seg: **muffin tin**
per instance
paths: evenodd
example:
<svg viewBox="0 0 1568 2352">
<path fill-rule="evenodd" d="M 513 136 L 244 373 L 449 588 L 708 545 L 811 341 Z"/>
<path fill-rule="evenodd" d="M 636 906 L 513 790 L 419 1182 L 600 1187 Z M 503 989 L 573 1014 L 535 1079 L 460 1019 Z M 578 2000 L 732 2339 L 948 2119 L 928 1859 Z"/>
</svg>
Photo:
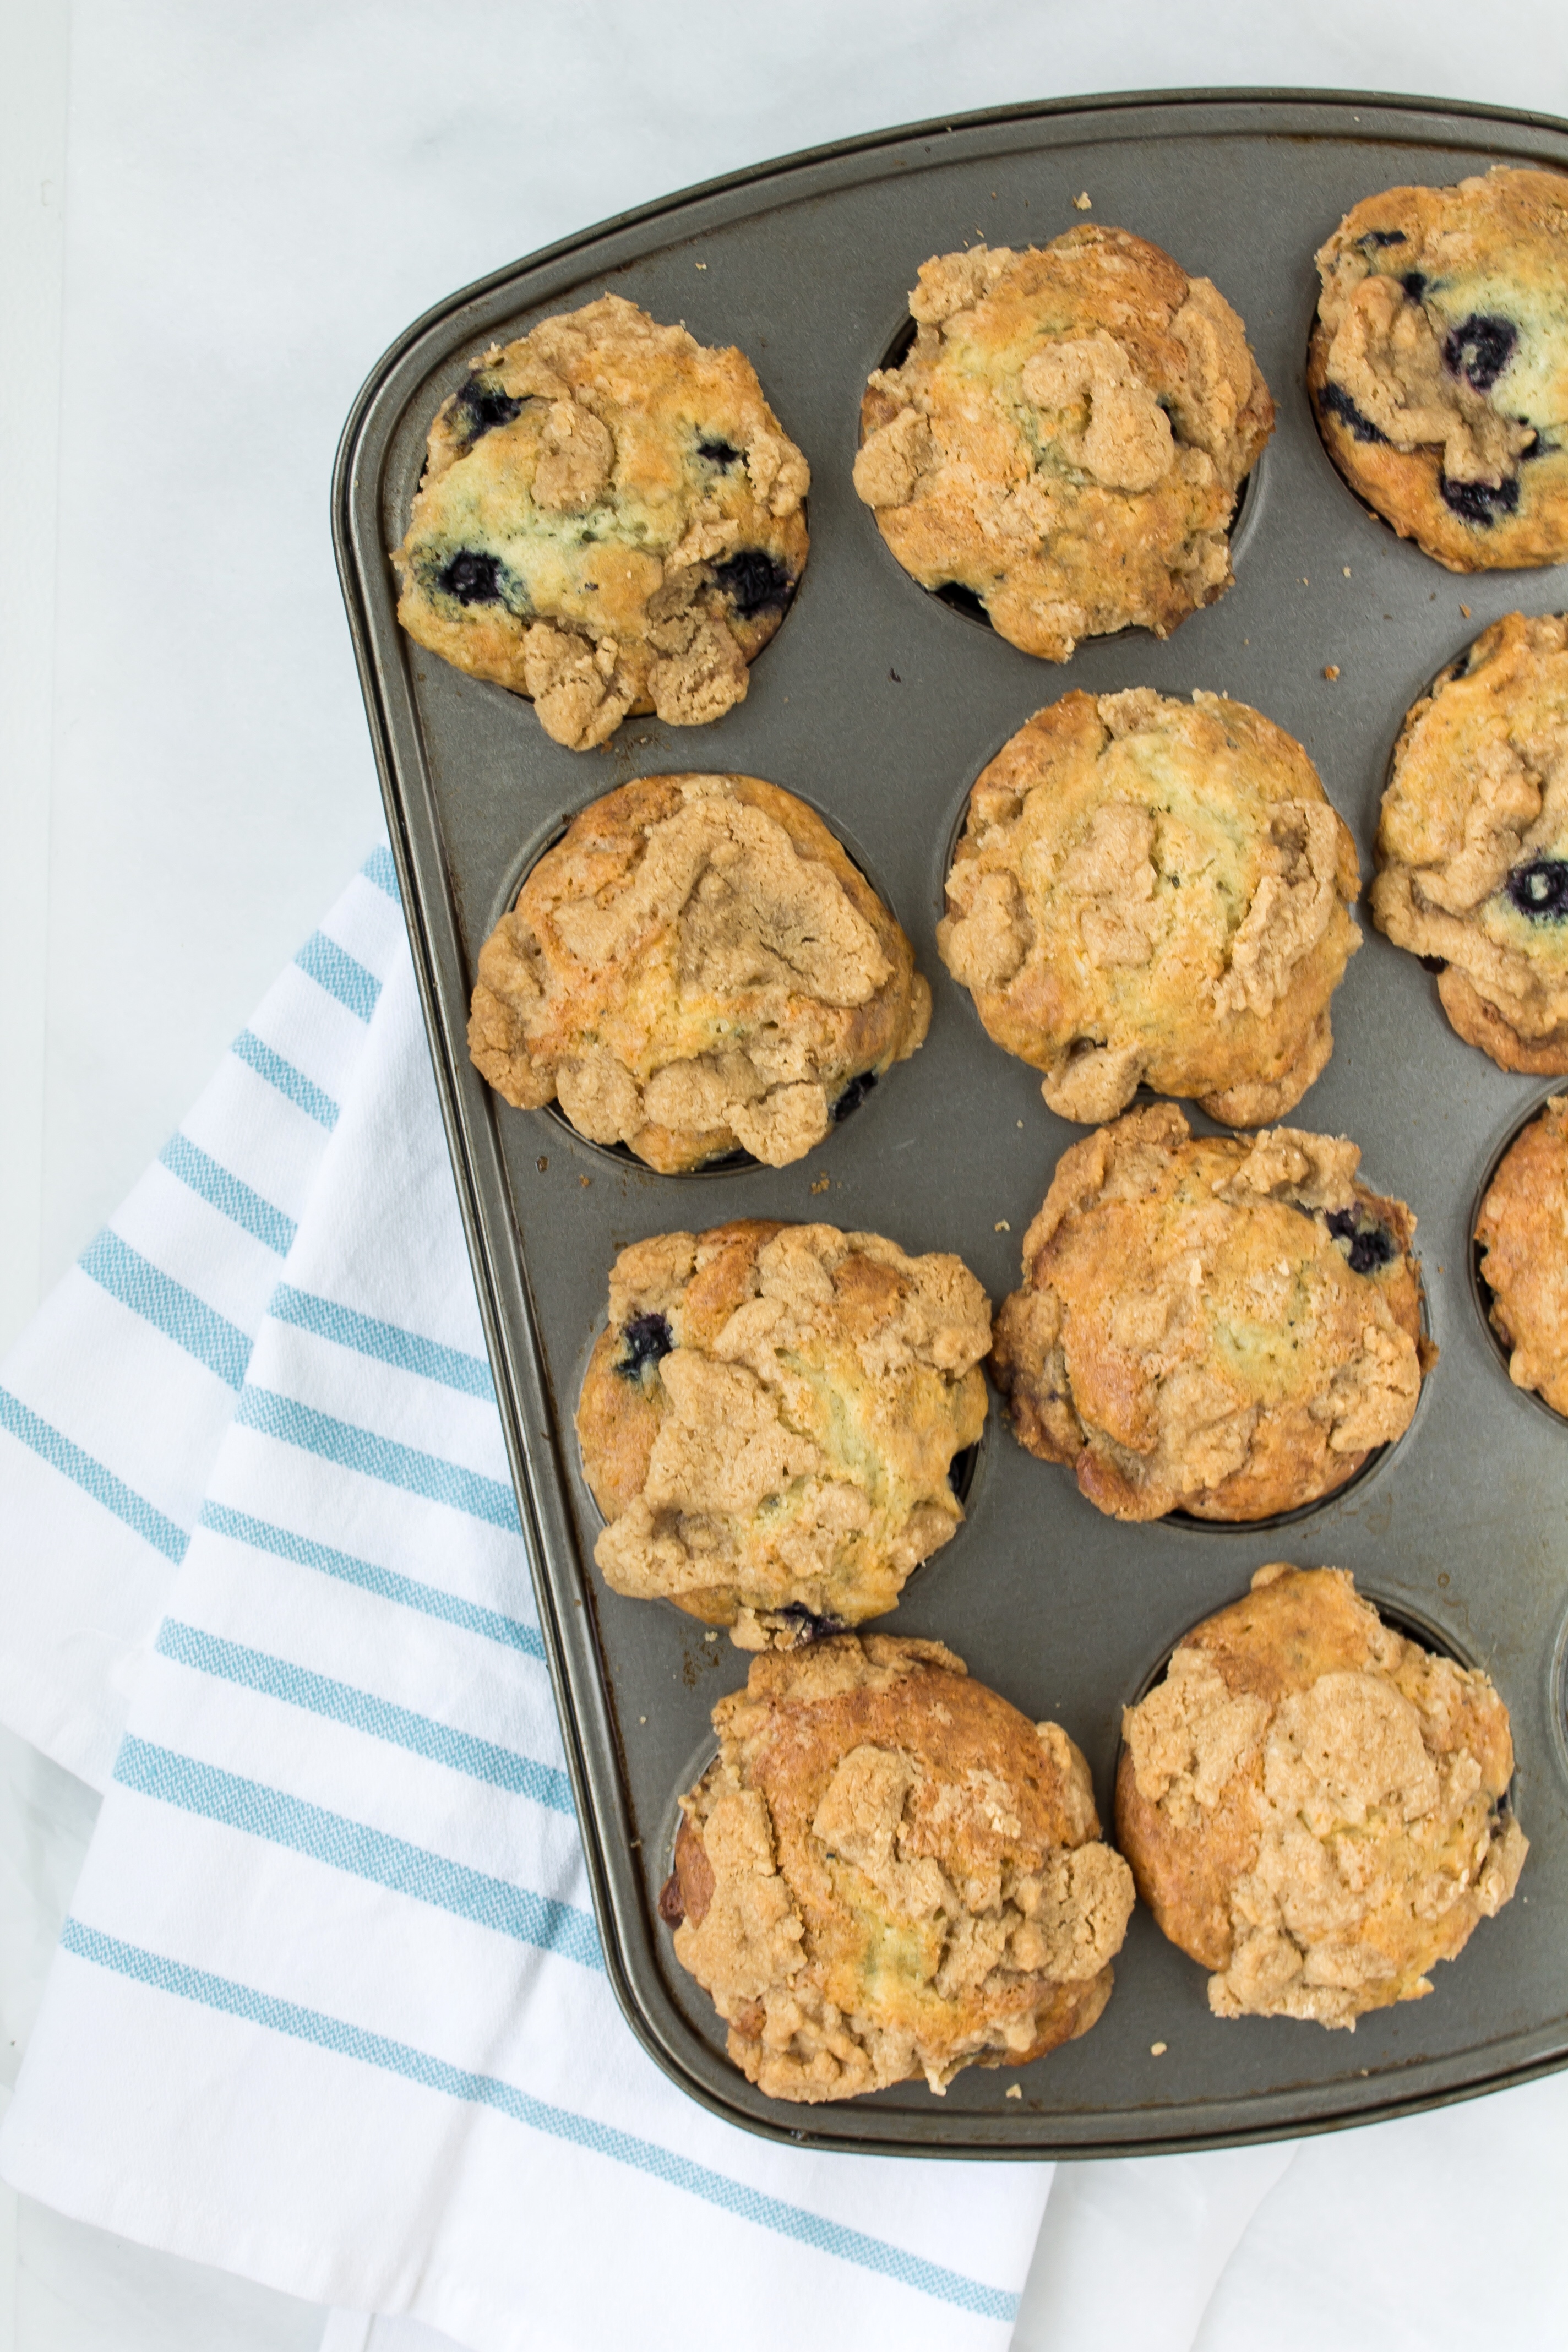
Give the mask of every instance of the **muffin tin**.
<svg viewBox="0 0 1568 2352">
<path fill-rule="evenodd" d="M 910 1251 L 955 1250 L 998 1299 L 1018 1283 L 1020 1239 L 1075 1129 L 1046 1111 L 1036 1075 L 993 1045 L 934 951 L 947 856 L 973 778 L 1031 712 L 1070 688 L 1220 689 L 1254 704 L 1303 740 L 1369 865 L 1386 758 L 1405 710 L 1440 666 L 1498 614 L 1568 604 L 1568 569 L 1456 577 L 1398 540 L 1348 491 L 1321 446 L 1302 385 L 1319 245 L 1353 202 L 1393 184 L 1449 182 L 1502 161 L 1568 168 L 1568 125 L 1497 110 L 1367 98 L 1234 93 L 1025 106 L 847 143 L 661 202 L 501 272 L 430 311 L 377 365 L 345 428 L 333 493 L 336 544 L 611 1982 L 643 2045 L 688 2092 L 734 2122 L 789 2142 L 847 2150 L 1028 2158 L 1157 2152 L 1294 2135 L 1439 2104 L 1568 2063 L 1568 1991 L 1560 1922 L 1568 1893 L 1568 1744 L 1562 1724 L 1568 1627 L 1568 1453 L 1561 1425 L 1511 1388 L 1471 1290 L 1469 1220 L 1482 1175 L 1541 1087 L 1506 1075 L 1449 1031 L 1426 973 L 1370 928 L 1334 1001 L 1335 1055 L 1291 1118 L 1359 1141 L 1365 1181 L 1412 1203 L 1439 1361 L 1407 1434 L 1347 1488 L 1280 1530 L 1104 1519 L 1061 1471 L 1026 1456 L 992 1411 L 956 1538 L 912 1578 L 884 1631 L 941 1638 L 1031 1717 L 1055 1717 L 1087 1753 L 1107 1821 L 1123 1706 L 1146 1687 L 1184 1631 L 1237 1596 L 1266 1559 L 1344 1566 L 1396 1622 L 1492 1674 L 1512 1714 L 1518 1760 L 1513 1799 L 1532 1845 L 1519 1895 L 1418 2001 L 1365 2018 L 1353 2036 L 1278 2021 L 1211 2019 L 1203 1973 L 1135 1912 L 1109 2010 L 1086 2039 L 1021 2072 L 967 2070 L 940 2100 L 914 2083 L 846 2105 L 785 2108 L 757 2095 L 725 2059 L 720 2021 L 675 1961 L 654 1906 L 668 1864 L 674 1799 L 711 1753 L 710 1705 L 744 1678 L 746 1657 L 672 1610 L 609 1594 L 591 1564 L 599 1519 L 583 1482 L 571 1421 L 616 1253 L 648 1233 L 758 1214 L 880 1231 Z M 527 703 L 426 656 L 397 630 L 388 550 L 401 540 L 431 417 L 476 351 L 610 289 L 750 355 L 772 404 L 812 461 L 811 556 L 797 599 L 736 710 L 702 730 L 629 719 L 599 752 L 574 755 L 545 739 Z M 557 1115 L 508 1109 L 468 1064 L 463 1034 L 477 950 L 529 865 L 574 810 L 634 774 L 692 769 L 756 772 L 816 805 L 905 926 L 936 996 L 931 1037 L 801 1164 L 662 1177 L 576 1136 Z M 1163 643 L 1135 631 L 1084 645 L 1064 668 L 1030 659 L 902 574 L 849 483 L 862 385 L 897 338 L 918 263 L 968 242 L 1042 243 L 1086 217 L 1140 232 L 1214 280 L 1240 313 L 1279 409 L 1276 433 L 1248 485 L 1231 592 Z"/>
</svg>

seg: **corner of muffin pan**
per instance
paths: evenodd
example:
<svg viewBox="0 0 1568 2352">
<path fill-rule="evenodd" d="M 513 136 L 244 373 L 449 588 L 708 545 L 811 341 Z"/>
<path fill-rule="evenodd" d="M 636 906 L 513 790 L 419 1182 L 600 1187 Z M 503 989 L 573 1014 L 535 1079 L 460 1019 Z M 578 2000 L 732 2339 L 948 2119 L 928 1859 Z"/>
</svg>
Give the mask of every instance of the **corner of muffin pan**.
<svg viewBox="0 0 1568 2352">
<path fill-rule="evenodd" d="M 1513 1118 L 1489 1156 L 1471 1200 L 1466 1232 L 1466 1250 L 1469 1294 L 1491 1353 L 1512 1396 L 1538 1412 L 1560 1429 L 1568 1428 L 1568 1421 L 1536 1391 L 1521 1387 L 1512 1381 L 1510 1370 L 1510 1353 L 1490 1318 L 1493 1294 L 1480 1271 L 1484 1250 L 1475 1234 L 1483 1203 L 1504 1158 L 1527 1128 L 1542 1114 L 1550 1099 L 1568 1092 L 1568 1076 L 1546 1084 Z M 1553 1699 L 1553 1721 L 1558 1719 L 1561 1701 Z M 1568 1619 L 1560 1643 L 1568 1646 Z"/>
<path fill-rule="evenodd" d="M 581 1133 L 554 1100 L 536 1110 L 517 1112 L 517 1116 L 546 1120 L 577 1148 L 616 1167 L 663 1183 L 746 1174 L 765 1165 L 742 1148 L 687 1170 L 664 1171 L 651 1168 L 625 1144 L 603 1145 Z M 557 809 L 528 833 L 496 888 L 484 919 L 481 941 L 489 939 L 504 915 L 510 911 L 531 870 L 563 838 L 582 811 L 627 783 L 643 780 L 640 775 L 619 777 L 616 783 L 563 810 Z M 791 785 L 784 788 L 820 817 L 883 905 L 910 937 L 909 929 L 880 874 L 837 817 L 816 797 Z M 880 1076 L 871 1075 L 852 1081 L 832 1108 L 830 1132 L 816 1149 L 825 1150 L 837 1131 L 882 1083 Z M 680 767 L 650 767 L 646 775 L 742 773 L 717 766 Z M 487 1087 L 493 1116 L 516 1108 Z M 466 980 L 471 995 L 476 973 L 470 970 Z"/>
</svg>

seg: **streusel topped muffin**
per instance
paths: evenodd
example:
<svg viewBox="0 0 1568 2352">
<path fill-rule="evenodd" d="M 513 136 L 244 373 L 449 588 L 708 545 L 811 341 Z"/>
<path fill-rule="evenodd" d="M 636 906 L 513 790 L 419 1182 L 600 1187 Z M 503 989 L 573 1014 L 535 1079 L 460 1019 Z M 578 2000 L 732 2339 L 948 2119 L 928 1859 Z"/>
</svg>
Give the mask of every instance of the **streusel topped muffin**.
<svg viewBox="0 0 1568 2352">
<path fill-rule="evenodd" d="M 1553 563 L 1568 553 L 1568 177 L 1539 169 L 1502 166 L 1445 188 L 1401 186 L 1363 200 L 1346 215 L 1317 257 L 1322 289 L 1309 355 L 1308 381 L 1326 448 L 1352 488 L 1428 554 L 1456 572 Z"/>
<path fill-rule="evenodd" d="M 1073 1467 L 1080 1491 L 1100 1509 L 1124 1520 L 1152 1520 L 1177 1508 L 1202 1518 L 1248 1522 L 1302 1507 L 1331 1493 L 1409 1426 L 1433 1350 L 1421 1334 L 1421 1276 L 1411 1248 L 1415 1221 L 1403 1202 L 1377 1196 L 1355 1179 L 1361 1153 L 1352 1141 L 1282 1128 L 1252 1138 L 1194 1136 L 1173 1105 L 1131 1112 L 1068 1150 L 1023 1245 L 1024 1285 L 997 1311 L 992 1367 L 1021 1443 L 1042 1458 Z"/>
<path fill-rule="evenodd" d="M 1360 886 L 1354 844 L 1300 744 L 1248 706 L 1199 691 L 1188 705 L 1142 688 L 1114 695 L 1071 694 L 1030 719 L 978 778 L 947 884 L 948 914 L 936 934 L 943 962 L 971 992 L 989 1034 L 1042 1072 L 1045 1101 L 1062 1117 L 1098 1121 L 1122 1110 L 1140 1086 L 1195 1097 L 1215 1118 L 1252 1126 L 1289 1112 L 1326 1065 L 1333 1045 L 1328 1003 L 1361 937 L 1348 911 Z"/>
<path fill-rule="evenodd" d="M 1529 1845 L 1504 1801 L 1514 1766 L 1508 1710 L 1487 1675 L 1423 1649 L 1382 1622 L 1342 1570 L 1259 1569 L 1247 1596 L 1194 1629 L 1173 1654 L 1164 1680 L 1125 1714 L 1116 1804 L 1118 1837 L 1142 1896 L 1168 1937 L 1210 1970 L 1209 2005 L 1217 2017 L 1284 2016 L 1352 2030 L 1360 2015 L 1431 1992 L 1428 1969 L 1459 1953 L 1479 1923 L 1511 1898 Z"/>
<path fill-rule="evenodd" d="M 1063 662 L 1079 640 L 1136 624 L 1163 635 L 1231 584 L 1228 531 L 1239 487 L 1272 431 L 1274 404 L 1249 350 L 1243 323 L 1209 279 L 1191 277 L 1162 249 L 1121 229 L 1081 225 L 1038 249 L 973 248 L 926 261 L 909 300 L 917 335 L 901 364 L 872 374 L 863 402 L 855 486 L 900 565 L 929 590 L 952 583 L 976 595 L 997 631 L 1025 651 Z"/>
<path fill-rule="evenodd" d="M 394 556 L 402 591 L 397 618 L 415 639 L 459 668 L 531 697 L 547 734 L 579 751 L 604 741 L 628 713 L 654 711 L 668 724 L 706 724 L 746 697 L 749 664 L 777 630 L 805 564 L 807 464 L 766 403 L 752 367 L 740 351 L 706 349 L 681 326 L 663 326 L 622 297 L 608 295 L 482 354 L 436 417 L 405 540 Z"/>
<path fill-rule="evenodd" d="M 921 2076 L 939 2094 L 964 2065 L 1024 2065 L 1088 2031 L 1104 2009 L 1134 1897 L 1128 1865 L 1102 1841 L 1084 1757 L 1056 1723 L 1037 1723 L 968 1676 L 963 1662 L 939 1643 L 874 1636 L 828 1639 L 791 1655 L 753 1660 L 747 1686 L 714 1707 L 721 1755 L 682 1803 L 673 1873 L 660 1904 L 679 1961 L 706 1988 L 727 2024 L 729 2056 L 770 2097 L 805 2102 L 840 2099 Z"/>
<path fill-rule="evenodd" d="M 879 1235 L 751 1219 L 700 1234 L 663 1234 L 623 1250 L 611 1273 L 607 1323 L 594 1349 L 576 1413 L 585 1478 L 607 1522 L 594 1554 L 611 1588 L 634 1598 L 666 1598 L 708 1624 L 730 1626 L 738 1646 L 784 1646 L 890 1611 L 911 1570 L 954 1535 L 964 1516 L 950 1475 L 955 1458 L 979 1440 L 987 1405 L 981 1363 L 991 1340 L 990 1305 L 977 1280 L 955 1255 L 935 1252 L 913 1257 Z"/>
<path fill-rule="evenodd" d="M 742 1148 L 770 1166 L 784 1166 L 807 1154 L 890 1066 L 913 1053 L 926 1035 L 931 997 L 903 931 L 821 818 L 795 796 L 753 777 L 677 774 L 640 779 L 590 804 L 530 872 L 479 956 L 468 1037 L 474 1064 L 510 1104 L 535 1108 L 556 1099 L 571 1123 L 592 1141 L 624 1144 L 661 1173 L 679 1172 Z"/>
</svg>

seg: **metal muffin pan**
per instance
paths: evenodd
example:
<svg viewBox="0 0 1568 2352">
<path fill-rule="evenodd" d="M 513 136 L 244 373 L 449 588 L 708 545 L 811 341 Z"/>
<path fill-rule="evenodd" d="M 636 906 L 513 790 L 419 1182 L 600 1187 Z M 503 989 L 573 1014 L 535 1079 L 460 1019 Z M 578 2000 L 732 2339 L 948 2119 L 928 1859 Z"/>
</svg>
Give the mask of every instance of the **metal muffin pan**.
<svg viewBox="0 0 1568 2352">
<path fill-rule="evenodd" d="M 1071 688 L 1221 689 L 1257 706 L 1306 743 L 1369 868 L 1384 767 L 1404 713 L 1440 666 L 1494 616 L 1568 604 L 1565 570 L 1455 577 L 1399 540 L 1346 488 L 1319 442 L 1302 383 L 1319 245 L 1353 202 L 1400 182 L 1448 183 L 1500 161 L 1568 167 L 1568 124 L 1494 110 L 1368 97 L 1228 93 L 1026 106 L 850 142 L 711 184 L 588 232 L 452 297 L 411 328 L 375 369 L 346 425 L 333 491 L 338 554 L 611 1982 L 643 2045 L 689 2094 L 735 2122 L 786 2141 L 847 2150 L 1031 2158 L 1193 2149 L 1331 2127 L 1467 2096 L 1568 2063 L 1568 1745 L 1561 1724 L 1568 1629 L 1568 1439 L 1511 1387 L 1471 1296 L 1469 1221 L 1480 1178 L 1540 1086 L 1509 1076 L 1449 1031 L 1427 974 L 1370 927 L 1334 1003 L 1335 1055 L 1292 1118 L 1360 1142 L 1367 1181 L 1413 1204 L 1439 1361 L 1409 1433 L 1338 1497 L 1278 1530 L 1114 1523 L 1080 1499 L 1069 1474 L 1028 1457 L 993 1413 L 959 1535 L 916 1575 L 882 1631 L 942 1638 L 1030 1717 L 1056 1717 L 1087 1752 L 1107 1822 L 1121 1716 L 1189 1626 L 1238 1595 L 1266 1559 L 1347 1566 L 1369 1596 L 1496 1677 L 1515 1727 L 1517 1808 L 1532 1844 L 1519 1897 L 1436 1975 L 1434 1994 L 1334 2033 L 1285 2021 L 1213 2020 L 1201 1969 L 1135 1913 L 1107 2012 L 1087 2038 L 1022 2071 L 968 2069 L 940 2100 L 917 2084 L 819 2108 L 769 2102 L 731 2067 L 707 1997 L 679 1970 L 656 1912 L 678 1791 L 710 1748 L 710 1706 L 745 1678 L 746 1657 L 681 1614 L 608 1593 L 590 1559 L 599 1520 L 582 1479 L 572 1415 L 616 1252 L 650 1233 L 752 1215 L 825 1220 L 963 1255 L 996 1301 L 1019 1281 L 1019 1244 L 1062 1150 L 1083 1132 L 1046 1111 L 1035 1074 L 992 1045 L 934 951 L 947 851 L 973 778 L 1030 713 Z M 748 701 L 702 730 L 631 719 L 595 754 L 573 754 L 546 739 L 526 702 L 448 667 L 400 634 L 386 551 L 402 538 L 431 418 L 474 352 L 611 289 L 747 355 L 812 467 L 810 559 L 793 610 L 753 668 Z M 931 1037 L 801 1164 L 665 1178 L 579 1139 L 558 1117 L 502 1105 L 468 1065 L 463 1034 L 477 951 L 526 863 L 575 810 L 633 775 L 690 769 L 756 772 L 817 806 L 900 918 L 936 996 Z M 1162 643 L 1138 631 L 1085 645 L 1065 668 L 1035 661 L 920 589 L 894 563 L 850 483 L 863 383 L 897 336 L 919 262 L 967 242 L 1043 243 L 1086 217 L 1134 229 L 1215 282 L 1240 312 L 1279 408 L 1276 433 L 1251 480 L 1232 592 Z"/>
</svg>

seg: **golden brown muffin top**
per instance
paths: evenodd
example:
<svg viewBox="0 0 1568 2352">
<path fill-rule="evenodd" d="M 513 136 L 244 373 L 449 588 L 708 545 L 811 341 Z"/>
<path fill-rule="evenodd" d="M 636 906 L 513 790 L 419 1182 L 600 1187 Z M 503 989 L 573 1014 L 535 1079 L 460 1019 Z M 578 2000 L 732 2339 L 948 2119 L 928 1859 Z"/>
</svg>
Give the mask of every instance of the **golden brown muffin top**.
<svg viewBox="0 0 1568 2352">
<path fill-rule="evenodd" d="M 805 563 L 807 463 L 772 412 L 742 352 L 701 347 L 682 326 L 663 326 L 621 296 L 608 295 L 485 352 L 436 418 L 406 537 L 393 557 L 402 589 L 397 617 L 415 639 L 460 668 L 531 697 L 546 733 L 577 751 L 603 742 L 628 712 L 654 710 L 671 725 L 714 720 L 747 694 L 747 665 L 777 629 Z"/>
<path fill-rule="evenodd" d="M 1087 2028 L 1102 2009 L 1133 1899 L 1127 1865 L 1102 1843 L 1085 1759 L 1058 1725 L 1034 1725 L 1000 1696 L 969 1679 L 963 1663 L 940 1643 L 847 1635 L 752 1662 L 747 1686 L 713 1709 L 721 1756 L 682 1803 L 684 1821 L 664 1916 L 679 1919 L 674 1948 L 731 2025 L 730 2055 L 768 2095 L 807 2101 L 843 2097 L 921 2075 L 938 2092 L 967 2063 L 1025 2063 Z"/>
<path fill-rule="evenodd" d="M 992 1366 L 1021 1442 L 1043 1458 L 1072 1465 L 1081 1491 L 1100 1508 L 1123 1519 L 1149 1520 L 1178 1507 L 1203 1518 L 1251 1520 L 1299 1507 L 1333 1490 L 1409 1425 L 1431 1349 L 1421 1335 L 1421 1292 L 1411 1212 L 1357 1183 L 1360 1150 L 1351 1140 L 1283 1128 L 1246 1139 L 1194 1135 L 1179 1110 L 1163 1104 L 1129 1114 L 1067 1150 L 1023 1244 L 1024 1286 L 1005 1299 L 996 1318 Z"/>
<path fill-rule="evenodd" d="M 1400 531 L 1454 571 L 1551 563 L 1568 551 L 1568 178 L 1538 169 L 1500 166 L 1447 188 L 1397 187 L 1363 200 L 1348 214 L 1317 256 L 1322 288 L 1308 374 L 1325 441 L 1342 473 Z"/>
<path fill-rule="evenodd" d="M 1454 1028 L 1506 1068 L 1551 1075 L 1568 1073 L 1568 618 L 1512 613 L 1491 625 L 1446 669 L 1405 717 L 1382 805 L 1377 845 L 1379 869 L 1371 895 L 1374 919 L 1398 947 L 1447 962 L 1438 992 Z"/>
<path fill-rule="evenodd" d="M 1568 1415 L 1568 1097 L 1554 1097 L 1516 1139 L 1499 1165 L 1478 1215 L 1475 1238 L 1485 1252 L 1479 1269 L 1490 1292 L 1489 1318 L 1510 1354 L 1510 1376 L 1518 1387 L 1535 1391 L 1556 1411 Z"/>
<path fill-rule="evenodd" d="M 954 583 L 977 594 L 998 632 L 1027 652 L 1064 661 L 1080 638 L 1136 623 L 1163 635 L 1230 583 L 1227 530 L 1237 488 L 1272 431 L 1273 404 L 1248 349 L 1242 322 L 1207 278 L 1193 278 L 1162 249 L 1120 228 L 1081 225 L 1040 249 L 975 248 L 927 260 L 910 299 L 916 341 L 899 367 L 872 373 L 863 400 L 855 484 L 900 563 L 927 588 Z"/>
<path fill-rule="evenodd" d="M 594 1555 L 612 1589 L 635 1598 L 668 1598 L 708 1623 L 728 1625 L 740 1646 L 792 1645 L 823 1627 L 853 1624 L 892 1609 L 911 1570 L 953 1536 L 964 1515 L 948 1477 L 953 1457 L 978 1440 L 987 1407 L 981 1361 L 990 1343 L 989 1300 L 958 1258 L 938 1252 L 912 1257 L 879 1235 L 760 1220 L 657 1236 L 622 1252 L 611 1274 L 608 1320 L 592 1356 L 576 1416 L 586 1479 L 608 1521 Z"/>
<path fill-rule="evenodd" d="M 1515 1820 L 1499 1811 L 1514 1767 L 1507 1710 L 1486 1675 L 1429 1653 L 1384 1623 L 1342 1570 L 1259 1569 L 1248 1596 L 1199 1625 L 1174 1652 L 1164 1680 L 1125 1714 L 1116 1804 L 1119 1838 L 1163 1933 L 1212 1970 L 1208 1998 L 1215 2015 L 1285 2015 L 1352 2029 L 1360 2014 L 1431 1990 L 1426 1969 L 1461 1948 L 1479 1917 L 1490 1916 L 1511 1896 L 1528 1845 Z"/>
<path fill-rule="evenodd" d="M 1360 887 L 1354 845 L 1301 745 L 1250 707 L 1199 691 L 1185 704 L 1144 688 L 1097 698 L 1075 692 L 1036 714 L 980 775 L 947 884 L 948 915 L 937 930 L 939 951 L 997 1042 L 1046 1073 L 1041 1092 L 1058 1115 L 1089 1121 L 1114 1117 L 1144 1082 L 1159 1092 L 1196 1096 L 1214 1117 L 1249 1126 L 1289 1111 L 1326 1063 L 1332 1044 L 1327 1004 L 1361 936 L 1346 910 Z"/>
<path fill-rule="evenodd" d="M 877 1076 L 918 1048 L 929 1024 L 931 994 L 902 930 L 821 818 L 795 796 L 751 776 L 679 774 L 642 778 L 591 803 L 532 868 L 480 953 L 469 1027 L 470 1054 L 480 1072 L 514 1105 L 533 1108 L 557 1098 L 574 1127 L 595 1142 L 624 1142 L 652 1167 L 671 1173 L 742 1147 L 774 1167 L 804 1157 L 827 1135 L 837 1102 L 853 1078 Z"/>
</svg>

